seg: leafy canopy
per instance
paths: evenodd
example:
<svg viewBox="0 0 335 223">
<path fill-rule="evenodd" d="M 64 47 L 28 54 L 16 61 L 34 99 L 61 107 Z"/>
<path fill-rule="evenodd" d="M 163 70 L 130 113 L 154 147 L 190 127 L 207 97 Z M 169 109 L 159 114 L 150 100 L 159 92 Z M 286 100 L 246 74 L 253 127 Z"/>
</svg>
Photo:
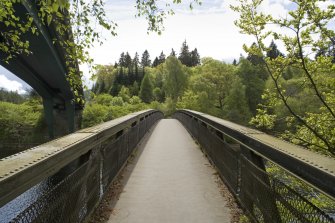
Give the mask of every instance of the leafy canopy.
<svg viewBox="0 0 335 223">
<path fill-rule="evenodd" d="M 262 0 L 239 0 L 239 4 L 231 8 L 240 14 L 240 18 L 234 23 L 240 28 L 241 32 L 255 37 L 256 44 L 251 47 L 243 47 L 249 53 L 260 57 L 274 85 L 274 90 L 269 89 L 262 97 L 267 98 L 267 109 L 261 108 L 253 123 L 257 123 L 257 117 L 263 123 L 266 116 L 268 121 L 273 118 L 270 108 L 279 103 L 286 108 L 290 115 L 286 120 L 287 124 L 295 127 L 295 131 L 287 132 L 286 137 L 295 143 L 303 145 L 313 149 L 327 151 L 334 155 L 335 151 L 335 68 L 333 54 L 321 54 L 315 60 L 312 56 L 327 48 L 334 49 L 335 41 L 335 33 L 330 24 L 335 16 L 335 5 L 331 4 L 324 8 L 320 8 L 323 1 L 313 0 L 290 0 L 293 6 L 286 17 L 275 18 L 274 16 L 260 10 Z M 316 98 L 319 103 L 319 107 L 318 111 L 310 111 L 306 109 L 303 113 L 299 112 L 294 105 L 297 101 L 292 99 L 296 96 L 291 91 L 287 91 L 282 83 L 285 76 L 286 71 L 289 67 L 293 67 L 298 70 L 302 76 L 300 86 L 308 92 L 312 92 L 312 97 Z M 272 50 L 265 46 L 265 42 L 270 38 L 273 38 L 284 46 L 287 55 L 285 57 L 279 54 L 274 57 L 265 57 L 266 53 Z M 268 124 L 272 125 L 271 120 Z"/>
</svg>

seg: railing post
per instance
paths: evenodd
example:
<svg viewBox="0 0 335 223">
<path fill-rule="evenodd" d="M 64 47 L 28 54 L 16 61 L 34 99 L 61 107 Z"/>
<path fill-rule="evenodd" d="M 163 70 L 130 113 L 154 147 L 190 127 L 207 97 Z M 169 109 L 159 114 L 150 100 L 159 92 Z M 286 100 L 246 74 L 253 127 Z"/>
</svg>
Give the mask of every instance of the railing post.
<svg viewBox="0 0 335 223">
<path fill-rule="evenodd" d="M 271 189 L 271 182 L 267 174 L 265 165 L 262 157 L 258 155 L 244 146 L 240 145 L 241 149 L 241 166 L 240 164 L 241 172 L 241 182 L 240 186 L 241 192 L 242 197 L 245 208 L 249 211 L 254 215 L 258 215 L 257 211 L 254 207 L 259 207 L 264 222 L 281 223 L 281 218 L 276 204 L 276 200 Z M 242 182 L 247 181 L 249 182 Z"/>
</svg>

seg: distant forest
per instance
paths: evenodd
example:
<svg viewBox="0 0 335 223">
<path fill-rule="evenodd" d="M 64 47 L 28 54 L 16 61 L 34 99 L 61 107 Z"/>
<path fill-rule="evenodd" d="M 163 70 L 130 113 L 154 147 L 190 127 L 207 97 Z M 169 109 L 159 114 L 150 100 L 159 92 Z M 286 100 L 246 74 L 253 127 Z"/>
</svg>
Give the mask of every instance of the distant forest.
<svg viewBox="0 0 335 223">
<path fill-rule="evenodd" d="M 200 111 L 247 126 L 255 127 L 265 132 L 317 151 L 327 154 L 332 154 L 333 152 L 296 120 L 290 111 L 285 106 L 275 88 L 279 85 L 288 96 L 287 101 L 297 117 L 307 117 L 313 114 L 318 115 L 322 106 L 310 89 L 310 85 L 305 85 L 304 69 L 288 64 L 280 70 L 281 73 L 274 82 L 265 65 L 264 60 L 272 62 L 286 57 L 278 48 L 274 41 L 269 44 L 265 59 L 255 53 L 250 53 L 245 57 L 241 56 L 230 64 L 210 58 L 204 58 L 200 59 L 200 55 L 196 48 L 190 52 L 187 42 L 183 41 L 179 54 L 172 49 L 168 57 L 163 52 L 151 62 L 148 50 L 144 51 L 140 60 L 137 52 L 133 58 L 127 53 L 122 53 L 118 62 L 113 65 L 100 65 L 94 77 L 95 83 L 92 89 L 92 94 L 87 103 L 84 113 L 84 126 L 89 126 L 115 117 L 119 114 L 126 114 L 128 110 L 133 111 L 137 105 L 138 109 L 149 108 L 156 108 L 162 110 L 168 116 L 177 109 L 184 108 Z M 329 51 L 324 50 L 315 55 L 315 59 L 323 55 L 328 55 Z M 256 50 L 258 46 L 254 43 L 248 48 Z M 95 118 L 96 113 L 101 114 L 100 119 Z M 331 143 L 335 144 L 330 137 L 326 136 Z M 114 105 L 113 109 L 108 105 Z M 116 105 L 120 106 L 117 110 Z"/>
<path fill-rule="evenodd" d="M 188 44 L 184 40 L 178 54 L 173 48 L 167 57 L 162 50 L 160 55 L 155 57 L 152 62 L 149 52 L 145 50 L 140 57 L 137 52 L 132 58 L 128 53 L 121 53 L 119 60 L 112 65 L 98 65 L 93 79 L 94 83 L 92 89 L 86 93 L 86 103 L 83 113 L 82 127 L 92 126 L 136 111 L 150 108 L 159 109 L 169 116 L 177 109 L 192 109 L 213 115 L 233 122 L 252 127 L 316 151 L 329 155 L 334 155 L 333 151 L 326 146 L 307 129 L 301 126 L 284 104 L 276 90 L 276 84 L 280 86 L 287 95 L 287 101 L 297 116 L 306 118 L 312 122 L 327 121 L 319 118 L 324 110 L 320 102 L 311 89 L 311 85 L 306 84 L 306 79 L 303 74 L 303 69 L 289 64 L 282 69 L 275 83 L 264 65 L 264 58 L 250 53 L 245 57 L 241 56 L 230 64 L 210 58 L 201 58 L 197 48 L 190 50 Z M 22 144 L 46 140 L 37 132 L 44 128 L 42 101 L 33 90 L 29 95 L 23 96 L 15 92 L 8 92 L 2 89 L 0 93 L 1 131 L 0 138 L 1 142 L 15 142 L 19 137 Z M 273 40 L 269 46 L 265 59 L 271 62 L 287 56 L 279 51 Z M 324 125 L 318 124 L 314 125 L 325 133 L 324 139 L 329 141 L 329 145 L 335 147 L 335 142 L 331 134 L 325 134 L 331 132 L 333 127 L 332 122 Z M 334 51 L 324 50 L 315 55 L 315 61 L 322 55 L 328 55 Z M 323 84 L 322 89 L 325 94 L 334 86 Z M 316 76 L 316 81 L 323 80 Z M 257 47 L 253 43 L 250 48 Z M 327 78 L 332 78 L 332 73 Z"/>
<path fill-rule="evenodd" d="M 113 96 L 117 96 L 121 90 L 122 86 L 128 87 L 133 94 L 131 95 L 138 95 L 139 87 L 145 75 L 145 67 L 150 67 L 155 68 L 161 64 L 165 63 L 167 57 L 162 50 L 161 54 L 152 61 L 149 53 L 146 49 L 140 58 L 138 53 L 136 52 L 133 59 L 127 51 L 126 53 L 122 52 L 118 61 L 114 64 L 113 68 L 109 66 L 98 66 L 98 75 L 104 72 L 111 72 L 107 69 L 113 69 L 114 72 L 114 76 L 113 80 L 107 81 L 102 81 L 99 78 L 93 86 L 92 90 L 95 94 L 108 93 Z M 188 67 L 192 67 L 200 65 L 200 56 L 196 47 L 193 51 L 189 51 L 189 47 L 185 39 L 182 45 L 181 50 L 178 57 L 179 61 L 184 65 Z M 172 48 L 169 56 L 177 57 L 175 50 Z"/>
</svg>

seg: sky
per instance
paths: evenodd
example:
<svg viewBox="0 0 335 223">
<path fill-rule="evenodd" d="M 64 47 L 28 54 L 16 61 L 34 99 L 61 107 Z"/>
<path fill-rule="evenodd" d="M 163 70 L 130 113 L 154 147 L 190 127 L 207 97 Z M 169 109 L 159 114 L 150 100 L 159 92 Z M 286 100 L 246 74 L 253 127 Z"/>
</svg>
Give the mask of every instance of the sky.
<svg viewBox="0 0 335 223">
<path fill-rule="evenodd" d="M 215 59 L 231 63 L 233 59 L 238 59 L 240 54 L 245 55 L 242 48 L 243 44 L 251 45 L 255 41 L 252 37 L 239 33 L 238 28 L 234 25 L 234 21 L 238 19 L 238 15 L 229 8 L 229 4 L 235 4 L 237 0 L 202 0 L 202 6 L 197 6 L 191 11 L 188 6 L 191 0 L 183 0 L 183 4 L 180 4 L 174 7 L 176 14 L 168 17 L 165 21 L 165 31 L 160 35 L 153 33 L 147 34 L 147 24 L 144 18 L 135 18 L 136 11 L 135 4 L 136 0 L 105 0 L 107 16 L 118 25 L 117 31 L 118 35 L 114 37 L 103 33 L 106 39 L 104 45 L 101 46 L 97 45 L 89 50 L 91 56 L 94 60 L 96 64 L 112 64 L 119 59 L 121 52 L 128 52 L 133 57 L 136 51 L 141 55 L 146 48 L 148 50 L 152 60 L 163 51 L 166 55 L 170 54 L 172 47 L 178 53 L 180 50 L 182 42 L 186 40 L 191 50 L 197 48 L 201 57 L 211 57 Z M 292 6 L 289 0 L 264 0 L 261 10 L 276 16 L 281 16 L 285 17 Z M 0 86 L 10 90 L 17 90 L 22 93 L 28 86 L 21 82 L 0 67 Z M 86 85 L 90 86 L 92 84 L 87 66 L 81 65 Z M 325 4 L 334 3 L 334 0 L 326 1 Z M 164 2 L 169 0 L 160 0 Z"/>
</svg>

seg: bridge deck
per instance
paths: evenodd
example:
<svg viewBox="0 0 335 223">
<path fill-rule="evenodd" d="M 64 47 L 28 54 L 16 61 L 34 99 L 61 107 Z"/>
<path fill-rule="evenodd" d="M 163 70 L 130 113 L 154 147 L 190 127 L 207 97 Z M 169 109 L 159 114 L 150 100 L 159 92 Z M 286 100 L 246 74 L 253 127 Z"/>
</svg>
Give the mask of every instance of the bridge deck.
<svg viewBox="0 0 335 223">
<path fill-rule="evenodd" d="M 220 193 L 217 185 L 215 182 L 214 170 L 210 167 L 209 163 L 186 130 L 177 120 L 171 119 L 164 119 L 158 123 L 151 135 L 145 143 L 142 153 L 134 164 L 133 169 L 126 181 L 125 185 L 121 194 L 113 209 L 114 210 L 109 219 L 108 223 L 125 222 L 129 222 L 133 223 L 140 222 L 219 222 L 221 223 L 230 222 L 229 210 L 226 206 L 226 202 Z"/>
</svg>

